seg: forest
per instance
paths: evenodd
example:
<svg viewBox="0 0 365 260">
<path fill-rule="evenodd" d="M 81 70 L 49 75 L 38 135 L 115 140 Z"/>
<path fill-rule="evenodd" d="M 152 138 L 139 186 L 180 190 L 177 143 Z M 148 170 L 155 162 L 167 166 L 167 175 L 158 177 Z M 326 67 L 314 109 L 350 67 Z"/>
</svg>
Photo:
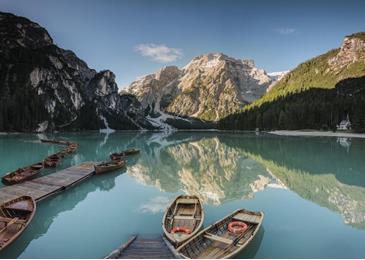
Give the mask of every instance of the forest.
<svg viewBox="0 0 365 260">
<path fill-rule="evenodd" d="M 356 132 L 365 132 L 365 76 L 358 78 L 351 78 L 343 80 L 337 83 L 335 89 L 328 89 L 314 88 L 298 93 L 291 94 L 277 99 L 271 102 L 267 102 L 244 111 L 240 113 L 233 114 L 221 120 L 218 124 L 218 129 L 233 130 L 253 130 L 257 129 L 264 130 L 276 130 L 283 129 L 292 130 L 305 129 L 328 130 L 336 130 L 336 125 L 348 115 L 352 124 L 352 129 Z"/>
</svg>

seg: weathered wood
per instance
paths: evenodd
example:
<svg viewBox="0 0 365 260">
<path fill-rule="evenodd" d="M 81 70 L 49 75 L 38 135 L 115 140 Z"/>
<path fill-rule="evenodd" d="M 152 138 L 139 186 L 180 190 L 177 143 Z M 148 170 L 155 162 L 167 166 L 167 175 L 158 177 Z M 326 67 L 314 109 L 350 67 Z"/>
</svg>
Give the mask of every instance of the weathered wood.
<svg viewBox="0 0 365 260">
<path fill-rule="evenodd" d="M 0 251 L 2 250 L 12 243 L 25 229 L 31 221 L 35 213 L 36 209 L 36 203 L 32 197 L 26 196 L 22 196 L 8 202 L 0 204 L 0 214 L 1 218 L 0 223 Z"/>
<path fill-rule="evenodd" d="M 145 238 L 138 236 L 134 236 L 119 248 L 115 250 L 105 258 L 110 259 L 142 259 L 161 258 L 165 259 L 176 258 L 180 258 L 171 244 L 165 239 L 161 236 L 153 238 Z"/>
<path fill-rule="evenodd" d="M 262 212 L 254 212 L 243 209 L 239 209 L 231 214 L 216 222 L 200 232 L 197 235 L 190 239 L 176 250 L 185 258 L 231 258 L 236 255 L 247 246 L 257 233 L 261 225 L 264 215 Z M 229 224 L 233 221 L 237 221 L 238 218 L 241 222 L 244 219 L 248 229 L 239 234 L 236 234 L 229 231 Z"/>
<path fill-rule="evenodd" d="M 181 195 L 177 197 L 167 209 L 164 215 L 162 223 L 163 230 L 166 237 L 175 247 L 177 247 L 196 234 L 202 226 L 204 218 L 204 213 L 202 205 L 198 197 L 197 196 Z"/>
<path fill-rule="evenodd" d="M 75 166 L 41 177 L 10 186 L 0 188 L 0 204 L 23 195 L 27 195 L 32 197 L 35 201 L 39 201 L 59 192 L 72 186 L 78 183 L 91 176 L 94 172 L 94 162 L 86 162 L 79 165 Z"/>
</svg>

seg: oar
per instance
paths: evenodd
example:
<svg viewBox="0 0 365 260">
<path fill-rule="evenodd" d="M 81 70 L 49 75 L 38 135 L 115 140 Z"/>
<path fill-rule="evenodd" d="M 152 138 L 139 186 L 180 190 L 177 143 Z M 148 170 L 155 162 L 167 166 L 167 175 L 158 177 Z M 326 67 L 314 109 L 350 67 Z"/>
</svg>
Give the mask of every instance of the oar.
<svg viewBox="0 0 365 260">
<path fill-rule="evenodd" d="M 18 219 L 16 216 L 15 218 L 14 218 L 8 222 L 6 226 L 0 230 L 0 234 L 1 233 L 5 230 L 11 225 L 15 224 Z"/>
</svg>

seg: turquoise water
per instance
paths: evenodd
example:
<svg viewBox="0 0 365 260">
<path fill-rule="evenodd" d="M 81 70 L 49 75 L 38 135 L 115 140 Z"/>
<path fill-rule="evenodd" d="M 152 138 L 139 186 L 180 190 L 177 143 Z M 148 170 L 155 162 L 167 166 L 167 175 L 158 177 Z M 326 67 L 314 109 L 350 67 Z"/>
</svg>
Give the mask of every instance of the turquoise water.
<svg viewBox="0 0 365 260">
<path fill-rule="evenodd" d="M 281 137 L 262 134 L 258 135 L 208 132 L 179 132 L 168 136 L 156 133 L 128 133 L 124 132 L 107 135 L 96 133 L 66 134 L 48 135 L 47 137 L 71 140 L 80 143 L 79 152 L 64 160 L 58 169 L 90 160 L 104 160 L 110 153 L 130 147 L 139 147 L 142 154 L 128 159 L 127 170 L 93 177 L 73 188 L 40 203 L 36 215 L 27 230 L 8 248 L 0 254 L 4 258 L 99 258 L 105 256 L 133 234 L 160 234 L 163 212 L 169 202 L 177 195 L 183 193 L 197 194 L 202 198 L 206 215 L 205 226 L 239 208 L 264 211 L 265 217 L 262 229 L 250 246 L 239 256 L 245 258 L 365 258 L 365 141 L 357 139 L 298 137 Z M 37 161 L 59 149 L 56 145 L 42 144 L 37 140 L 46 136 L 14 134 L 0 136 L 0 174 Z"/>
</svg>

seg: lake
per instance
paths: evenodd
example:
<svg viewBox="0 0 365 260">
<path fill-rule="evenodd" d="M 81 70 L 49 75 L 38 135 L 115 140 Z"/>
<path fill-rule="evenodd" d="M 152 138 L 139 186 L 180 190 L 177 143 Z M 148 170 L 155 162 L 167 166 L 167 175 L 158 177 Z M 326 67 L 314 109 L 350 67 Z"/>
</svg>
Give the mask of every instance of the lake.
<svg viewBox="0 0 365 260">
<path fill-rule="evenodd" d="M 75 141 L 80 144 L 79 152 L 68 157 L 54 170 L 48 170 L 44 175 L 89 160 L 101 161 L 107 159 L 109 154 L 130 147 L 141 148 L 141 154 L 128 158 L 128 167 L 124 170 L 93 177 L 66 191 L 39 203 L 35 217 L 27 229 L 14 243 L 1 253 L 1 258 L 102 258 L 134 234 L 162 234 L 161 221 L 165 207 L 178 195 L 185 193 L 199 195 L 203 201 L 206 216 L 204 224 L 206 226 L 238 208 L 264 211 L 265 217 L 262 228 L 250 245 L 240 256 L 244 258 L 365 258 L 365 140 L 351 138 L 287 137 L 266 134 L 215 132 L 177 132 L 169 135 L 161 133 L 143 132 L 138 133 L 120 132 L 107 134 L 87 132 L 49 135 L 18 134 L 0 135 L 0 174 L 38 161 L 59 150 L 60 146 L 40 143 L 39 138 L 55 138 Z"/>
</svg>

